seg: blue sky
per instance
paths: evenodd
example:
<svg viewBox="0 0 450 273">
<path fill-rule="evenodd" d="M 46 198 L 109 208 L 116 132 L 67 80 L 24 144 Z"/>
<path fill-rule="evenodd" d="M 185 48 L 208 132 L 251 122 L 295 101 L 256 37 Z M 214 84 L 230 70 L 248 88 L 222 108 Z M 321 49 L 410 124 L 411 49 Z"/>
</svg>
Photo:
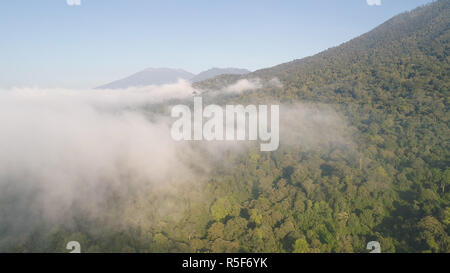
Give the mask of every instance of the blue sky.
<svg viewBox="0 0 450 273">
<path fill-rule="evenodd" d="M 79 6 L 68 5 L 65 0 L 9 0 L 0 2 L 0 87 L 7 88 L 14 86 L 65 87 L 80 88 L 97 86 L 126 76 L 148 67 L 165 67 L 182 68 L 195 73 L 214 67 L 237 67 L 255 70 L 311 55 L 367 32 L 396 14 L 430 2 L 430 0 L 381 0 L 381 5 L 368 5 L 366 0 L 270 0 L 82 0 Z"/>
</svg>

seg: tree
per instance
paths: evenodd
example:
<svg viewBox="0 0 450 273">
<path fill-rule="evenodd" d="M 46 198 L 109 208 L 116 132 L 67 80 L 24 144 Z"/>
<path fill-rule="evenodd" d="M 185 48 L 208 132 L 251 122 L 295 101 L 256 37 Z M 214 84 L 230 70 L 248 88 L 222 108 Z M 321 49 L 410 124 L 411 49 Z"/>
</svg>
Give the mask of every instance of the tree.
<svg viewBox="0 0 450 273">
<path fill-rule="evenodd" d="M 310 249 L 307 240 L 303 238 L 300 238 L 296 240 L 293 247 L 293 253 L 309 253 L 310 251 Z"/>
</svg>

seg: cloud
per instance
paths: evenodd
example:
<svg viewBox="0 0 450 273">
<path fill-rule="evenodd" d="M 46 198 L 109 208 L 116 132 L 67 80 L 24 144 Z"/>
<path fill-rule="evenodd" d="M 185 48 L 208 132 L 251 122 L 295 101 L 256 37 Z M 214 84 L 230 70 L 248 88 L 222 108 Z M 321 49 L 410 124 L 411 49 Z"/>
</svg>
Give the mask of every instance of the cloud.
<svg viewBox="0 0 450 273">
<path fill-rule="evenodd" d="M 67 5 L 72 6 L 80 6 L 81 4 L 81 0 L 66 0 Z"/>
<path fill-rule="evenodd" d="M 278 78 L 274 78 L 270 80 L 266 81 L 264 81 L 259 78 L 252 78 L 250 79 L 242 79 L 221 89 L 221 93 L 239 94 L 244 92 L 257 90 L 266 87 L 278 88 L 282 88 L 283 86 Z"/>
<path fill-rule="evenodd" d="M 251 80 L 243 79 L 239 80 L 235 83 L 227 86 L 223 88 L 223 92 L 230 93 L 242 93 L 242 92 L 254 90 L 262 88 L 261 80 L 256 78 L 257 79 L 249 79 Z"/>
<path fill-rule="evenodd" d="M 269 81 L 268 82 L 267 86 L 268 84 L 268 86 L 278 88 L 282 88 L 283 86 L 281 82 L 278 78 L 273 78 Z"/>
<path fill-rule="evenodd" d="M 370 6 L 380 6 L 381 4 L 381 0 L 366 0 L 366 3 Z"/>
<path fill-rule="evenodd" d="M 0 225 L 2 233 L 0 240 L 0 250 L 18 238 L 24 238 L 36 225 L 43 224 L 47 226 L 69 224 L 79 211 L 93 218 L 106 217 L 105 203 L 112 197 L 131 201 L 136 192 L 148 195 L 152 193 L 163 199 L 168 195 L 173 195 L 178 189 L 177 185 L 196 182 L 209 170 L 211 161 L 208 157 L 220 159 L 220 153 L 226 150 L 240 148 L 226 145 L 219 149 L 220 143 L 194 150 L 192 142 L 174 142 L 169 134 L 172 121 L 166 107 L 157 106 L 169 100 L 182 100 L 191 98 L 194 92 L 202 93 L 183 80 L 173 84 L 110 90 L 78 90 L 58 88 L 14 88 L 0 91 Z M 157 208 L 170 216 L 176 215 L 176 209 L 168 209 L 169 202 L 161 202 Z M 121 211 L 116 211 L 113 218 L 122 219 Z M 134 212 L 137 218 L 141 212 Z"/>
<path fill-rule="evenodd" d="M 202 92 L 192 87 L 190 83 L 184 80 L 180 80 L 176 83 L 161 85 L 153 85 L 142 87 L 132 87 L 124 89 L 75 89 L 53 88 L 13 88 L 10 90 L 5 90 L 3 95 L 7 96 L 11 99 L 31 101 L 37 102 L 60 103 L 72 105 L 89 105 L 93 107 L 116 107 L 120 108 L 141 106 L 147 104 L 151 104 L 160 103 L 172 99 L 184 99 L 192 96 L 194 92 Z"/>
<path fill-rule="evenodd" d="M 190 102 L 194 92 L 202 93 L 184 80 L 174 84 L 110 90 L 84 90 L 29 88 L 16 88 L 0 91 L 0 225 L 2 232 L 0 239 L 0 251 L 20 238 L 25 238 L 33 228 L 42 224 L 53 229 L 60 225 L 69 225 L 81 214 L 83 219 L 102 219 L 102 227 L 89 225 L 89 229 L 110 229 L 115 225 L 136 225 L 147 228 L 158 221 L 156 214 L 166 218 L 182 215 L 184 207 L 171 199 L 202 198 L 201 194 L 189 195 L 186 190 L 209 178 L 216 168 L 231 162 L 223 162 L 224 154 L 245 152 L 251 142 L 174 142 L 169 132 L 173 121 L 165 103 L 171 100 L 185 100 Z M 329 108 L 319 108 L 314 105 L 292 105 L 288 107 L 280 106 L 281 119 L 281 145 L 318 145 L 339 139 L 340 131 L 345 125 L 341 118 Z M 222 88 L 228 92 L 243 92 L 266 87 L 280 87 L 281 83 L 277 79 L 264 83 L 260 78 L 240 81 Z"/>
<path fill-rule="evenodd" d="M 152 105 L 168 100 L 189 98 L 194 90 L 187 82 L 181 81 L 175 84 L 118 90 L 83 90 L 28 88 L 15 88 L 8 90 L 0 90 L 0 180 L 0 225 L 2 229 L 2 235 L 0 239 L 0 249 L 11 240 L 23 237 L 34 227 L 40 223 L 59 225 L 73 219 L 80 210 L 91 217 L 102 217 L 105 213 L 105 202 L 113 195 L 126 200 L 132 198 L 134 192 L 148 193 L 152 189 L 158 188 L 162 196 L 173 193 L 173 186 L 193 181 L 209 168 L 208 160 L 203 160 L 199 152 L 193 149 L 191 143 L 173 141 L 170 135 L 171 116 L 154 110 Z M 162 203 L 159 208 L 164 209 L 166 204 Z M 121 214 L 114 215 L 120 218 Z"/>
</svg>

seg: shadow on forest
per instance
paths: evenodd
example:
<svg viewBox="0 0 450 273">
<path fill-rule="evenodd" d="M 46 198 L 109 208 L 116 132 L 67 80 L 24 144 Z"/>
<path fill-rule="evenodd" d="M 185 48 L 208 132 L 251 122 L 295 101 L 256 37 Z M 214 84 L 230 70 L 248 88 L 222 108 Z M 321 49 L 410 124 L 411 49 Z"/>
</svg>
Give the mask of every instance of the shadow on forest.
<svg viewBox="0 0 450 273">
<path fill-rule="evenodd" d="M 417 197 L 417 193 L 412 191 L 399 192 L 400 201 L 393 201 L 393 208 L 389 210 L 389 216 L 384 217 L 382 222 L 374 228 L 374 232 L 380 233 L 384 238 L 389 237 L 398 238 L 399 244 L 395 245 L 396 252 L 411 252 L 413 251 L 409 245 L 409 248 L 405 242 L 412 242 L 416 240 L 417 234 L 415 228 L 416 220 L 420 218 L 419 210 L 414 209 L 413 202 Z"/>
</svg>

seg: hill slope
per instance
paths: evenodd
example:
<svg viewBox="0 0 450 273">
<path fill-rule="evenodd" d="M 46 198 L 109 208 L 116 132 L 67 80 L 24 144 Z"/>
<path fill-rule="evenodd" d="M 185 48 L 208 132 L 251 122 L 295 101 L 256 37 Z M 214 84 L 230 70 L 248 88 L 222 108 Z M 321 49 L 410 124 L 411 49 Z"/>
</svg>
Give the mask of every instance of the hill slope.
<svg viewBox="0 0 450 273">
<path fill-rule="evenodd" d="M 336 157 L 336 151 L 318 155 L 318 159 L 305 160 L 305 155 L 296 158 L 295 152 L 285 152 L 290 159 L 281 160 L 281 165 L 294 159 L 294 163 L 289 163 L 293 173 L 303 173 L 286 187 L 293 192 L 301 188 L 306 194 L 302 199 L 313 204 L 325 202 L 336 219 L 330 220 L 320 219 L 319 223 L 332 228 L 325 231 L 316 226 L 304 227 L 304 213 L 285 213 L 285 218 L 294 217 L 288 223 L 304 233 L 293 238 L 306 238 L 307 244 L 323 251 L 342 251 L 364 247 L 361 238 L 380 240 L 384 251 L 414 252 L 421 251 L 450 251 L 450 196 L 449 192 L 450 176 L 449 83 L 450 75 L 449 55 L 450 23 L 450 0 L 441 0 L 399 15 L 367 33 L 346 43 L 313 56 L 257 71 L 244 76 L 222 76 L 200 83 L 204 87 L 215 87 L 245 78 L 280 79 L 284 86 L 281 90 L 267 89 L 250 92 L 230 99 L 244 103 L 248 102 L 277 100 L 286 103 L 305 102 L 326 103 L 345 115 L 356 131 L 355 136 L 360 154 L 359 164 L 353 166 L 343 158 Z M 305 167 L 320 163 L 332 167 L 332 171 L 317 176 L 315 168 Z M 321 233 L 342 239 L 335 241 L 317 237 Z M 344 228 L 339 225 L 338 215 L 345 216 L 347 223 Z M 293 195 L 290 200 L 288 194 L 287 199 L 293 202 L 300 197 Z M 274 202 L 272 208 L 278 206 Z"/>
</svg>

